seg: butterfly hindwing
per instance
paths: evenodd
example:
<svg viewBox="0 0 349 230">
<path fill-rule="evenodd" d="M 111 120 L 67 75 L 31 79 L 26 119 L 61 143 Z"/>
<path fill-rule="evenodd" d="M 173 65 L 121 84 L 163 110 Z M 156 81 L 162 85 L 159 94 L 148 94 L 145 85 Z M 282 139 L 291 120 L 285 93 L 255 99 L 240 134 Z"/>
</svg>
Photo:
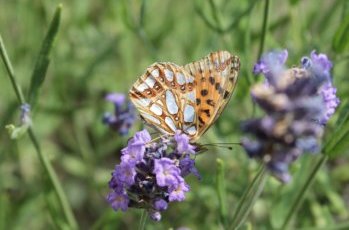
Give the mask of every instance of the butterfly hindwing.
<svg viewBox="0 0 349 230">
<path fill-rule="evenodd" d="M 194 78 L 187 73 L 182 67 L 172 63 L 153 63 L 147 70 L 137 81 L 133 86 L 129 93 L 131 99 L 140 113 L 142 118 L 146 121 L 146 123 L 154 127 L 162 133 L 173 135 L 177 129 L 185 131 L 190 135 L 196 134 L 191 127 L 191 124 L 196 122 L 193 113 L 195 103 Z"/>
</svg>

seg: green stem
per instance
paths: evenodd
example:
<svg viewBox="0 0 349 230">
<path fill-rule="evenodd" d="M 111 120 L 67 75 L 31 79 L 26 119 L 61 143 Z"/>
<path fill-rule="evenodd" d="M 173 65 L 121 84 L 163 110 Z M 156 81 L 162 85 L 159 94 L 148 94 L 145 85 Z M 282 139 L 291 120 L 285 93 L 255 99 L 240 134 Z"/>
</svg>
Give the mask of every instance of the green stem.
<svg viewBox="0 0 349 230">
<path fill-rule="evenodd" d="M 225 181 L 224 172 L 224 163 L 222 159 L 217 159 L 216 162 L 217 171 L 216 176 L 216 188 L 219 204 L 219 209 L 220 217 L 222 225 L 226 227 L 227 225 L 227 212 L 226 193 Z"/>
<path fill-rule="evenodd" d="M 0 34 L 0 51 L 1 57 L 3 60 L 4 64 L 9 76 L 10 80 L 15 91 L 17 97 L 21 104 L 23 104 L 25 103 L 25 99 L 21 90 L 20 86 L 17 84 L 16 83 L 15 77 L 12 65 L 8 57 L 7 52 L 2 39 L 2 38 Z"/>
<path fill-rule="evenodd" d="M 268 22 L 269 3 L 269 0 L 265 0 L 265 4 L 263 20 L 262 31 L 260 43 L 259 48 L 258 56 L 258 60 L 260 59 L 264 51 L 264 47 L 266 34 Z"/>
<path fill-rule="evenodd" d="M 302 203 L 304 197 L 306 192 L 309 188 L 315 179 L 316 174 L 324 163 L 325 163 L 328 158 L 327 155 L 322 154 L 321 159 L 319 159 L 317 163 L 311 171 L 311 172 L 306 179 L 303 186 L 302 186 L 298 192 L 294 201 L 290 208 L 286 217 L 280 229 L 287 229 L 293 216 L 297 211 Z"/>
<path fill-rule="evenodd" d="M 74 216 L 71 208 L 68 201 L 63 189 L 53 168 L 46 156 L 42 152 L 38 141 L 35 135 L 32 126 L 28 130 L 30 139 L 39 157 L 40 161 L 44 168 L 47 174 L 49 179 L 53 186 L 64 214 L 72 230 L 73 229 L 77 229 L 77 223 Z M 15 78 L 14 72 L 10 61 L 7 54 L 4 44 L 0 34 L 0 53 L 12 84 L 16 94 L 18 100 L 21 104 L 25 103 L 24 97 L 20 89 L 20 87 Z"/>
<path fill-rule="evenodd" d="M 253 65 L 249 62 L 251 62 L 250 55 L 249 47 L 251 47 L 251 21 L 250 19 L 252 18 L 250 14 L 249 17 L 246 17 L 246 24 L 245 28 L 244 39 L 245 61 L 248 67 L 249 66 Z M 254 81 L 251 71 L 248 71 L 246 80 L 247 80 L 249 86 L 251 86 Z"/>
<path fill-rule="evenodd" d="M 264 165 L 265 164 L 262 164 L 259 169 L 256 176 L 254 178 L 244 193 L 242 198 L 240 200 L 237 208 L 234 214 L 233 218 L 232 223 L 229 229 L 237 229 L 244 221 L 247 216 L 250 212 L 255 202 L 263 190 L 266 179 L 266 169 Z"/>
<path fill-rule="evenodd" d="M 140 230 L 144 230 L 145 228 L 146 223 L 148 216 L 148 212 L 145 208 L 144 210 L 143 208 L 140 221 L 139 226 L 138 230 L 139 229 Z"/>
</svg>

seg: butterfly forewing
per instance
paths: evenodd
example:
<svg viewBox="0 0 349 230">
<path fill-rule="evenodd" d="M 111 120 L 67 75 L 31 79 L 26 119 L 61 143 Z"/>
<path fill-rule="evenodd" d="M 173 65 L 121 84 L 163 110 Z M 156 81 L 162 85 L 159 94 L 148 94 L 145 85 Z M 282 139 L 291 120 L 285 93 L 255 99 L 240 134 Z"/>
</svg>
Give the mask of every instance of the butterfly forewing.
<svg viewBox="0 0 349 230">
<path fill-rule="evenodd" d="M 240 67 L 240 62 L 238 57 L 233 55 L 226 51 L 219 51 L 211 53 L 202 59 L 198 61 L 190 63 L 184 66 L 184 69 L 189 72 L 190 75 L 194 76 L 196 83 L 196 91 L 197 99 L 196 97 L 197 125 L 198 132 L 194 139 L 198 139 L 214 122 L 218 117 L 225 107 L 231 96 L 236 84 Z"/>
<path fill-rule="evenodd" d="M 129 93 L 131 99 L 140 113 L 142 118 L 146 121 L 146 123 L 154 127 L 162 133 L 173 135 L 176 130 L 182 130 L 192 136 L 196 135 L 196 130 L 193 129 L 193 124 L 196 123 L 195 108 L 195 96 L 194 78 L 187 73 L 182 67 L 172 63 L 155 63 L 147 69 L 146 73 L 139 78 L 133 86 Z"/>
<path fill-rule="evenodd" d="M 147 124 L 151 125 L 161 132 L 165 134 L 173 135 L 176 130 L 180 130 L 189 135 L 192 141 L 197 140 L 212 124 L 217 118 L 224 108 L 230 97 L 235 86 L 240 66 L 239 58 L 226 51 L 218 51 L 210 54 L 198 61 L 186 65 L 182 67 L 172 63 L 155 63 L 146 69 L 147 70 L 135 83 L 129 93 L 131 99 Z"/>
</svg>

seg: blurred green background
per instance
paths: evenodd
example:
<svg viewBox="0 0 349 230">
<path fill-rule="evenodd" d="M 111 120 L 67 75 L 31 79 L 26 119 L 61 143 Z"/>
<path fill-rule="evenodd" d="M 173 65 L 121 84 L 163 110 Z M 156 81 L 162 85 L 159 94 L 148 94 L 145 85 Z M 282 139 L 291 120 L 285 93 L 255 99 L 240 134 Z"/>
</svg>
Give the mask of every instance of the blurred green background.
<svg viewBox="0 0 349 230">
<path fill-rule="evenodd" d="M 13 65 L 16 77 L 26 96 L 37 55 L 57 5 L 63 3 L 61 23 L 52 51 L 50 64 L 45 81 L 39 95 L 37 105 L 32 113 L 34 128 L 44 154 L 50 159 L 67 195 L 80 229 L 134 229 L 138 227 L 141 211 L 131 209 L 125 213 L 113 211 L 105 200 L 108 189 L 107 183 L 115 164 L 119 162 L 119 152 L 133 133 L 141 128 L 142 124 L 138 122 L 127 137 L 120 137 L 101 123 L 103 112 L 113 110 L 112 105 L 104 101 L 105 92 L 127 92 L 132 84 L 151 63 L 158 61 L 170 61 L 182 65 L 200 58 L 214 50 L 227 50 L 241 57 L 242 68 L 238 85 L 230 102 L 218 121 L 198 142 L 203 143 L 238 142 L 241 137 L 239 127 L 242 120 L 253 116 L 253 107 L 249 94 L 249 86 L 259 80 L 250 73 L 261 51 L 284 48 L 289 50 L 288 66 L 297 65 L 302 56 L 309 55 L 312 50 L 327 54 L 334 63 L 334 85 L 338 87 L 338 95 L 342 103 L 337 113 L 326 128 L 325 142 L 338 132 L 338 121 L 348 110 L 349 80 L 348 75 L 349 5 L 347 0 L 270 1 L 266 34 L 262 34 L 265 0 L 215 0 L 211 1 L 129 0 L 107 0 L 103 1 L 81 0 L 0 0 L 0 32 Z M 19 124 L 19 106 L 2 61 L 0 67 L 0 126 L 2 130 L 0 134 L 0 229 L 51 229 L 64 228 L 64 217 L 33 146 L 26 134 L 18 140 L 11 140 L 5 128 L 8 123 Z M 215 158 L 222 158 L 225 163 L 225 179 L 227 194 L 228 212 L 231 216 L 239 199 L 255 174 L 258 164 L 248 159 L 242 149 L 236 145 L 232 150 L 213 148 L 197 158 L 197 166 L 203 178 L 200 182 L 192 175 L 187 179 L 192 188 L 185 202 L 171 204 L 159 224 L 148 220 L 146 229 L 164 229 L 186 227 L 193 229 L 219 229 L 219 222 Z M 348 136 L 344 136 L 325 165 L 317 175 L 292 223 L 296 228 L 335 229 L 349 229 L 349 183 Z M 305 155 L 291 169 L 293 180 L 290 184 L 283 185 L 273 178 L 268 178 L 264 191 L 254 207 L 244 228 L 273 229 L 280 227 L 292 201 L 317 157 Z"/>
</svg>

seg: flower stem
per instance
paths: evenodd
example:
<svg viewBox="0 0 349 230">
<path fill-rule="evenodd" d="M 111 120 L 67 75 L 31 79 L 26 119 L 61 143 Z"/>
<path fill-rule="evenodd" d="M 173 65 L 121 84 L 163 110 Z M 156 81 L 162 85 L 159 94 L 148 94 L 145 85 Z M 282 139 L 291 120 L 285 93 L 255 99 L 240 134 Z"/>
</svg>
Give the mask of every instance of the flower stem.
<svg viewBox="0 0 349 230">
<path fill-rule="evenodd" d="M 222 222 L 223 226 L 227 226 L 227 211 L 226 196 L 226 192 L 224 172 L 224 163 L 222 159 L 217 159 L 216 162 L 217 171 L 216 176 L 216 188 L 219 204 L 219 209 L 221 224 Z"/>
<path fill-rule="evenodd" d="M 22 92 L 20 87 L 16 82 L 12 65 L 8 57 L 3 41 L 1 35 L 0 36 L 0 54 L 3 61 L 6 69 L 8 73 L 10 80 L 15 91 L 17 97 L 20 103 L 23 104 L 25 103 L 25 100 Z"/>
<path fill-rule="evenodd" d="M 261 57 L 264 51 L 264 47 L 266 34 L 268 22 L 269 3 L 269 0 L 265 0 L 265 4 L 263 20 L 261 36 L 259 48 L 258 56 L 257 60 L 259 60 Z"/>
<path fill-rule="evenodd" d="M 41 163 L 42 164 L 58 198 L 59 202 L 61 206 L 66 219 L 71 229 L 77 229 L 77 223 L 73 214 L 72 210 L 70 206 L 67 198 L 56 174 L 51 164 L 47 158 L 42 152 L 38 141 L 35 135 L 32 126 L 28 130 L 29 137 L 37 153 Z M 15 92 L 18 100 L 20 104 L 24 104 L 26 102 L 19 85 L 16 80 L 12 65 L 9 59 L 2 39 L 0 34 L 0 54 L 6 68 L 7 72 Z M 54 218 L 56 217 L 51 217 Z"/>
<path fill-rule="evenodd" d="M 229 229 L 236 229 L 240 227 L 240 226 L 244 221 L 247 216 L 250 212 L 255 202 L 263 190 L 266 179 L 266 169 L 264 165 L 265 164 L 262 164 L 253 180 L 244 193 L 242 197 L 239 202 L 238 206 L 233 216 L 232 223 Z"/>
<path fill-rule="evenodd" d="M 148 212 L 145 208 L 144 210 L 143 208 L 140 220 L 139 227 L 138 229 L 140 230 L 144 230 L 145 228 L 146 223 L 148 216 Z"/>
<path fill-rule="evenodd" d="M 302 203 L 304 197 L 307 191 L 315 179 L 316 174 L 324 163 L 325 163 L 328 158 L 327 155 L 322 154 L 321 158 L 318 161 L 316 165 L 315 165 L 306 179 L 303 186 L 302 186 L 297 194 L 295 199 L 289 210 L 287 215 L 280 229 L 287 229 L 293 216 L 297 211 Z"/>
</svg>

